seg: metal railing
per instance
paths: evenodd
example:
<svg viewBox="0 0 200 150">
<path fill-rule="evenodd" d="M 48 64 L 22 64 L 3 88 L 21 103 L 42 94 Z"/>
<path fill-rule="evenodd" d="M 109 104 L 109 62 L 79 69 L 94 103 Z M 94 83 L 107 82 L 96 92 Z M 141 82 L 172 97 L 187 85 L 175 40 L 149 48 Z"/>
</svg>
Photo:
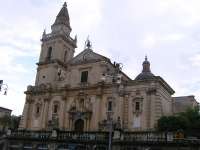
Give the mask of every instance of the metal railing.
<svg viewBox="0 0 200 150">
<path fill-rule="evenodd" d="M 48 140 L 51 136 L 52 132 L 50 131 L 30 131 L 24 130 L 20 130 L 18 131 L 13 131 L 9 134 L 7 134 L 7 137 L 10 138 L 15 138 L 19 139 L 17 138 L 23 139 L 21 138 L 30 139 L 44 139 Z"/>
<path fill-rule="evenodd" d="M 2 141 L 2 144 L 9 146 L 11 148 L 15 147 L 27 149 L 27 148 L 32 149 L 36 149 L 34 148 L 41 149 L 52 149 L 49 147 L 56 147 L 56 150 L 67 149 L 73 149 L 78 148 L 86 150 L 92 150 L 109 149 L 108 142 L 109 136 L 109 132 L 87 132 L 65 131 L 54 130 L 50 131 L 30 131 L 24 130 L 12 131 L 10 130 Z M 118 133 L 112 132 L 112 150 L 113 150 L 117 147 L 123 150 L 128 150 L 135 149 L 135 147 L 165 147 L 163 148 L 170 147 L 179 148 L 180 146 L 185 148 L 186 146 L 189 150 L 192 147 L 200 148 L 200 140 L 176 139 L 173 133 L 165 132 L 124 132 Z"/>
<path fill-rule="evenodd" d="M 93 142 L 108 143 L 109 136 L 109 132 L 104 132 L 96 131 L 98 132 L 93 131 L 87 132 L 67 131 L 54 130 L 50 131 L 35 131 L 20 130 L 16 131 L 12 131 L 8 132 L 7 133 L 6 137 L 9 139 L 19 140 L 23 140 L 23 139 L 48 141 L 52 140 L 59 141 L 77 141 L 81 143 L 88 142 Z M 127 143 L 134 142 L 163 143 L 176 143 L 178 140 L 179 144 L 181 142 L 191 142 L 193 141 L 186 139 L 188 138 L 177 139 L 174 134 L 175 133 L 169 132 L 122 132 L 119 134 L 117 134 L 117 139 L 115 133 L 116 132 L 112 132 L 112 139 L 113 143 L 118 142 L 124 143 L 129 142 Z M 200 145 L 200 139 L 198 139 L 194 141 Z"/>
<path fill-rule="evenodd" d="M 125 137 L 123 137 L 125 141 L 173 141 L 174 139 L 174 134 L 171 132 L 166 133 L 168 132 L 126 132 L 122 135 Z"/>
<path fill-rule="evenodd" d="M 75 140 L 90 141 L 104 141 L 108 139 L 108 132 L 84 132 L 68 131 L 58 131 L 57 134 L 58 132 L 57 139 L 60 140 L 64 140 L 68 139 Z"/>
<path fill-rule="evenodd" d="M 17 131 L 13 131 L 9 134 L 7 134 L 8 139 L 9 138 L 22 139 L 38 139 L 48 140 L 52 139 L 61 141 L 66 140 L 71 140 L 88 141 L 108 141 L 108 137 L 109 133 L 107 132 L 85 132 L 67 131 L 61 131 L 57 130 L 49 131 L 34 131 L 21 130 Z M 53 134 L 53 131 L 56 131 L 56 133 L 54 132 Z"/>
</svg>

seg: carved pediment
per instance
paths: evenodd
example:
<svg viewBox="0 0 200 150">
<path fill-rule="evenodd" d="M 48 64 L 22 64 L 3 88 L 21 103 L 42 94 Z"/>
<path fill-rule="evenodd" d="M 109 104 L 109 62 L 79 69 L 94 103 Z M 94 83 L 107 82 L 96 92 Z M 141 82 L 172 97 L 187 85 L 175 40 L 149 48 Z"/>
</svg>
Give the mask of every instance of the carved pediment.
<svg viewBox="0 0 200 150">
<path fill-rule="evenodd" d="M 73 102 L 72 102 L 68 112 L 70 116 L 71 119 L 75 119 L 76 120 L 77 118 L 81 119 L 79 118 L 86 119 L 90 119 L 92 114 L 92 107 L 93 109 L 92 103 L 90 99 L 90 98 L 85 99 L 81 98 L 77 99 L 74 99 Z"/>
<path fill-rule="evenodd" d="M 67 112 L 69 113 L 69 118 L 74 120 L 81 119 L 90 119 L 92 114 L 92 112 L 90 111 L 83 111 L 85 112 L 77 111 L 71 111 Z"/>
<path fill-rule="evenodd" d="M 101 61 L 109 61 L 109 62 L 111 61 L 107 58 L 101 55 L 94 52 L 90 49 L 86 49 L 83 51 L 71 60 L 70 63 L 72 65 L 82 64 L 85 63 L 89 63 Z"/>
</svg>

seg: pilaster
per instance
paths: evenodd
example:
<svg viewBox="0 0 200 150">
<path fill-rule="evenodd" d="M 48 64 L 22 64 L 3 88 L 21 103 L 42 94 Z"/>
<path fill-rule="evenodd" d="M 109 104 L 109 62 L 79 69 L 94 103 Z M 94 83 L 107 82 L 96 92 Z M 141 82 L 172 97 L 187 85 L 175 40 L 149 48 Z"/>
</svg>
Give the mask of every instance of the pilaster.
<svg viewBox="0 0 200 150">
<path fill-rule="evenodd" d="M 28 104 L 28 108 L 27 119 L 26 118 L 27 121 L 25 127 L 26 128 L 31 129 L 32 127 L 32 121 L 33 117 L 32 119 L 33 115 L 33 106 L 34 100 L 30 98 L 31 99 L 28 99 L 26 100 Z"/>
<path fill-rule="evenodd" d="M 29 104 L 30 100 L 29 101 L 27 97 L 26 100 L 23 112 L 20 122 L 19 129 L 22 129 L 27 128 L 27 121 L 29 113 L 27 112 L 29 112 L 30 102 Z"/>
<path fill-rule="evenodd" d="M 129 112 L 128 114 L 129 110 L 129 96 L 127 95 L 125 95 L 123 103 L 123 128 L 124 130 L 128 129 L 128 122 L 129 120 L 128 121 L 129 116 Z"/>
<path fill-rule="evenodd" d="M 62 112 L 62 116 L 63 116 L 61 120 L 62 120 L 62 127 L 61 128 L 63 129 L 68 128 L 68 124 L 66 122 L 67 119 L 68 121 L 68 118 L 66 119 L 67 116 L 66 111 L 67 99 L 67 95 L 65 92 L 65 96 L 62 97 L 63 103 L 64 103 Z"/>
<path fill-rule="evenodd" d="M 50 98 L 44 98 L 44 107 L 42 115 L 42 129 L 46 129 L 47 128 L 48 116 L 49 108 L 49 104 Z"/>
</svg>

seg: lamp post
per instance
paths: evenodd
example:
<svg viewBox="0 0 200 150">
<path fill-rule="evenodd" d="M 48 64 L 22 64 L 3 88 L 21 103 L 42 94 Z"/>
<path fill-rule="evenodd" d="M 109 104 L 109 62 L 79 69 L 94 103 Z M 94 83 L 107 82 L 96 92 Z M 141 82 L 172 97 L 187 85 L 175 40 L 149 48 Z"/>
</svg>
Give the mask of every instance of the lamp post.
<svg viewBox="0 0 200 150">
<path fill-rule="evenodd" d="M 114 88 L 115 90 L 115 84 L 121 84 L 121 81 L 122 75 L 120 74 L 122 69 L 122 64 L 120 63 L 115 63 L 114 61 L 114 70 L 113 74 L 109 75 L 110 74 L 103 74 L 102 79 L 103 82 L 107 81 L 106 80 L 106 78 L 111 78 L 112 80 L 112 100 L 113 98 L 115 93 Z M 108 111 L 107 114 L 108 124 L 107 124 L 109 127 L 109 141 L 108 150 L 112 150 L 112 138 L 113 126 L 115 125 L 113 121 L 112 114 L 113 112 L 112 111 Z"/>
<path fill-rule="evenodd" d="M 3 83 L 3 80 L 0 80 L 0 92 L 3 92 L 3 95 L 7 95 L 8 85 Z"/>
<path fill-rule="evenodd" d="M 109 119 L 108 119 L 109 133 L 109 145 L 108 150 L 111 150 L 112 148 L 112 137 L 113 125 L 113 121 L 110 115 L 110 119 L 108 116 Z"/>
</svg>

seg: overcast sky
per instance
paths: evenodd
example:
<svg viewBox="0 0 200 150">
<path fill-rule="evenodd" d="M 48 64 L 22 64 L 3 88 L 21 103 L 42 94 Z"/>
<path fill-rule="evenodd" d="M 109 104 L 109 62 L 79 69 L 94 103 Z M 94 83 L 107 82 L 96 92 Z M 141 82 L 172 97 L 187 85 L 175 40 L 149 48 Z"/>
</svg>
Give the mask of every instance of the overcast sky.
<svg viewBox="0 0 200 150">
<path fill-rule="evenodd" d="M 200 0 L 105 0 L 67 0 L 72 30 L 72 37 L 78 34 L 78 47 L 75 54 L 77 54 L 83 50 L 85 40 L 89 34 L 94 51 L 111 58 L 111 60 L 123 63 L 123 71 L 129 75 L 133 79 L 141 72 L 143 60 L 146 54 L 151 64 L 151 69 L 154 74 L 163 77 L 166 82 L 176 91 L 175 96 L 186 95 L 195 95 L 197 100 L 200 101 L 200 7 Z M 34 85 L 36 69 L 40 51 L 40 39 L 44 28 L 50 33 L 50 28 L 63 4 L 64 0 L 7 0 L 1 2 L 0 11 L 0 77 L 9 87 L 7 96 L 0 94 L 0 105 L 13 110 L 13 114 L 19 115 L 22 113 L 25 100 L 24 92 L 28 84 Z"/>
</svg>

